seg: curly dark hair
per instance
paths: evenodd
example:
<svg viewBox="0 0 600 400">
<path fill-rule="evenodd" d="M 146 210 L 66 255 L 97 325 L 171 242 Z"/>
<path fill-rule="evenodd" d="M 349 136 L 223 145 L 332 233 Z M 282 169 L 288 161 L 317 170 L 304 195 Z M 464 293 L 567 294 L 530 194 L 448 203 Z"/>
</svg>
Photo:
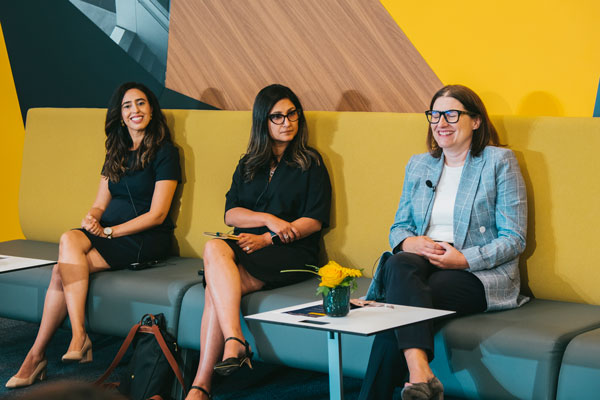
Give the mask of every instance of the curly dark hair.
<svg viewBox="0 0 600 400">
<path fill-rule="evenodd" d="M 313 161 L 319 163 L 319 158 L 316 152 L 308 146 L 308 130 L 302 106 L 298 98 L 290 88 L 279 84 L 272 84 L 262 89 L 256 96 L 253 107 L 253 118 L 250 138 L 247 150 L 242 160 L 242 171 L 244 180 L 251 181 L 260 169 L 270 166 L 273 159 L 273 140 L 269 133 L 269 113 L 276 103 L 283 99 L 288 99 L 292 102 L 299 113 L 298 126 L 298 132 L 294 139 L 290 142 L 286 150 L 289 155 L 289 164 L 297 166 L 303 170 L 307 170 Z"/>
<path fill-rule="evenodd" d="M 171 135 L 157 98 L 153 92 L 143 84 L 135 82 L 126 82 L 117 88 L 112 96 L 108 107 L 105 124 L 106 142 L 105 141 L 106 153 L 102 174 L 113 182 L 118 182 L 125 173 L 128 167 L 127 162 L 129 155 L 129 149 L 134 145 L 127 127 L 122 125 L 122 114 L 121 110 L 123 97 L 129 89 L 137 89 L 145 93 L 152 111 L 152 117 L 147 127 L 143 138 L 131 167 L 132 170 L 141 170 L 151 161 L 161 144 L 165 142 L 171 142 Z"/>
<path fill-rule="evenodd" d="M 470 112 L 481 120 L 480 124 L 478 128 L 474 130 L 471 145 L 471 154 L 475 157 L 479 155 L 487 145 L 501 146 L 497 131 L 489 117 L 486 108 L 481 99 L 474 91 L 463 85 L 447 85 L 436 92 L 431 101 L 430 106 L 431 110 L 436 100 L 441 97 L 451 97 L 457 100 L 464 106 L 465 110 Z M 426 142 L 429 152 L 433 157 L 438 158 L 442 155 L 442 149 L 436 144 L 431 127 L 429 124 Z"/>
</svg>

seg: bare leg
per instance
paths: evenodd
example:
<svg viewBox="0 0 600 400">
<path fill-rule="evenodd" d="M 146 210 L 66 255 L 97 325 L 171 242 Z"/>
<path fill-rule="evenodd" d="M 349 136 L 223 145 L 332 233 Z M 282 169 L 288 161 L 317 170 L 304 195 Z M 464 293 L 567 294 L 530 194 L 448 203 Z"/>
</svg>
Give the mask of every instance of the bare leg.
<svg viewBox="0 0 600 400">
<path fill-rule="evenodd" d="M 70 252 L 74 250 L 70 243 L 72 232 L 76 232 L 75 238 L 80 242 L 79 251 L 83 252 L 84 258 L 83 264 L 89 271 L 87 274 L 107 268 L 109 267 L 105 261 L 95 249 L 91 249 L 91 244 L 87 238 L 82 232 L 76 231 L 70 231 L 62 235 L 59 250 L 59 264 L 54 266 L 50 283 L 46 294 L 42 318 L 37 336 L 21 367 L 15 376 L 19 378 L 27 378 L 35 369 L 38 364 L 45 356 L 45 351 L 50 340 L 55 332 L 67 315 L 67 304 L 64 287 L 64 281 L 61 270 L 63 254 L 70 257 Z M 87 293 L 87 283 L 89 276 L 86 279 L 86 292 L 83 299 L 84 304 Z M 83 341 L 80 342 L 78 350 L 83 345 Z M 80 234 L 86 240 L 81 240 Z M 80 307 L 84 311 L 84 306 Z"/>
<path fill-rule="evenodd" d="M 19 378 L 26 378 L 31 375 L 39 363 L 45 356 L 45 350 L 51 338 L 66 316 L 67 310 L 60 275 L 58 271 L 58 264 L 53 267 L 51 280 L 46 294 L 42 318 L 39 330 L 34 343 L 27 355 L 21 367 L 15 376 Z"/>
<path fill-rule="evenodd" d="M 58 265 L 63 285 L 64 295 L 72 329 L 72 339 L 67 351 L 77 351 L 81 349 L 84 343 L 86 335 L 85 326 L 85 305 L 87 296 L 89 281 L 89 275 L 96 271 L 109 268 L 107 264 L 101 257 L 97 251 L 91 251 L 91 244 L 89 240 L 81 231 L 73 230 L 62 235 L 60 243 L 59 257 L 59 261 Z"/>
<path fill-rule="evenodd" d="M 211 381 L 214 366 L 220 358 L 222 354 L 224 341 L 223 334 L 220 328 L 217 316 L 214 307 L 208 286 L 205 292 L 205 303 L 201 325 L 200 346 L 200 358 L 197 372 L 192 384 L 194 386 L 199 386 L 205 389 L 210 393 L 211 389 Z M 195 399 L 201 399 L 207 396 L 200 391 L 196 390 L 191 390 L 186 399 L 190 400 Z"/>
<path fill-rule="evenodd" d="M 409 385 L 414 383 L 429 382 L 434 376 L 429 364 L 428 356 L 424 350 L 417 348 L 413 348 L 411 349 L 405 349 L 404 354 L 409 370 L 409 382 L 405 385 Z"/>
<path fill-rule="evenodd" d="M 213 239 L 206 244 L 204 253 L 205 269 L 205 275 L 212 297 L 215 309 L 220 311 L 217 316 L 224 338 L 233 337 L 245 340 L 242 332 L 239 314 L 240 308 L 241 296 L 261 289 L 265 284 L 251 276 L 242 266 L 235 263 L 235 257 L 233 251 L 223 240 Z M 230 341 L 225 344 L 223 359 L 239 356 L 245 350 L 243 345 L 236 341 Z"/>
<path fill-rule="evenodd" d="M 207 284 L 205 295 L 205 305 L 203 313 L 201 329 L 201 346 L 199 366 L 192 385 L 202 387 L 210 392 L 214 365 L 222 354 L 224 359 L 232 356 L 237 358 L 245 349 L 241 344 L 235 341 L 229 341 L 224 351 L 224 338 L 232 336 L 244 340 L 239 317 L 241 296 L 260 289 L 264 283 L 252 277 L 243 267 L 236 264 L 233 251 L 224 241 L 218 239 L 210 241 L 206 244 L 204 253 L 205 273 Z M 202 392 L 197 390 L 191 390 L 187 396 L 187 400 L 207 398 Z"/>
</svg>

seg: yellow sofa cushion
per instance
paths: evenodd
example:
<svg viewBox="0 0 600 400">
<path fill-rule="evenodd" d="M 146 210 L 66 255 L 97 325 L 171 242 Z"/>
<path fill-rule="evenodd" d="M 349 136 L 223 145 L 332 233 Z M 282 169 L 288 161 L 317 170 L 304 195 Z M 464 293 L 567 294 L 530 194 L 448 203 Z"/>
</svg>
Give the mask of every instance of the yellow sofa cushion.
<svg viewBox="0 0 600 400">
<path fill-rule="evenodd" d="M 537 297 L 600 304 L 600 269 L 596 260 L 600 215 L 597 207 L 600 185 L 596 171 L 599 164 L 595 154 L 600 145 L 600 120 L 590 118 L 519 117 L 497 116 L 492 119 L 499 130 L 502 141 L 515 151 L 527 185 L 529 200 L 529 222 L 528 245 L 521 262 L 524 285 Z M 325 259 L 333 259 L 344 265 L 364 268 L 369 277 L 372 273 L 372 267 L 380 253 L 389 247 L 387 237 L 401 193 L 405 166 L 411 155 L 425 151 L 426 120 L 423 114 L 307 112 L 311 145 L 321 153 L 329 171 L 333 187 L 332 224 L 324 236 Z M 23 231 L 27 239 L 57 242 L 62 232 L 77 226 L 93 202 L 104 156 L 104 109 L 31 109 L 28 114 L 19 201 L 19 212 Z M 209 239 L 202 232 L 230 229 L 223 224 L 224 202 L 234 168 L 247 145 L 251 121 L 251 112 L 230 111 L 167 110 L 165 113 L 181 155 L 184 180 L 172 210 L 177 226 L 175 233 L 182 256 L 201 257 L 204 243 Z"/>
</svg>

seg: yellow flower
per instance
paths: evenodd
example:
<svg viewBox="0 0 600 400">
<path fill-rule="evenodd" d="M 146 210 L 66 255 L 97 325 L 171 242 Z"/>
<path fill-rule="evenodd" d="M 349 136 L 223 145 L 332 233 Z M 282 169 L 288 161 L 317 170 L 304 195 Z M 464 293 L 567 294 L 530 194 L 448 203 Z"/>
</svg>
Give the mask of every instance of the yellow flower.
<svg viewBox="0 0 600 400">
<path fill-rule="evenodd" d="M 339 286 L 350 287 L 351 292 L 357 289 L 357 284 L 356 278 L 362 276 L 362 269 L 346 268 L 341 266 L 334 261 L 327 262 L 327 264 L 320 268 L 312 265 L 306 265 L 315 270 L 283 270 L 279 272 L 307 272 L 319 275 L 321 281 L 317 290 L 317 295 L 327 295 L 330 289 Z"/>
<path fill-rule="evenodd" d="M 356 269 L 343 267 L 334 261 L 331 261 L 319 269 L 318 273 L 321 277 L 321 282 L 318 286 L 325 286 L 331 288 L 335 287 L 341 284 L 346 278 L 351 277 L 353 278 L 362 276 L 362 272 Z"/>
</svg>

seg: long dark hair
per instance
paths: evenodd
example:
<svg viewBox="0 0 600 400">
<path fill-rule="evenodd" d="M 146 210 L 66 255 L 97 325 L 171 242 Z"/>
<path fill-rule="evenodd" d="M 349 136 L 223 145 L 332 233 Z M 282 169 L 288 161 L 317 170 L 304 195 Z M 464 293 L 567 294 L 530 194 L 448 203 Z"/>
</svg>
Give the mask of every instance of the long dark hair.
<svg viewBox="0 0 600 400">
<path fill-rule="evenodd" d="M 451 97 L 457 100 L 464 106 L 465 110 L 470 112 L 480 118 L 480 124 L 478 128 L 474 130 L 471 145 L 471 154 L 474 158 L 479 155 L 487 145 L 501 146 L 497 131 L 490 119 L 484 104 L 479 96 L 474 91 L 463 85 L 447 85 L 434 94 L 430 104 L 430 109 L 432 109 L 435 102 L 439 97 Z M 429 124 L 426 142 L 429 152 L 433 157 L 438 158 L 442 155 L 442 149 L 436 144 L 431 127 Z"/>
<path fill-rule="evenodd" d="M 125 173 L 128 167 L 127 162 L 129 155 L 129 150 L 133 145 L 127 126 L 123 126 L 121 107 L 123 98 L 126 92 L 131 89 L 137 89 L 145 93 L 152 111 L 151 119 L 145 130 L 144 136 L 131 166 L 131 170 L 141 170 L 150 162 L 163 142 L 171 142 L 171 135 L 165 117 L 161 109 L 157 98 L 154 93 L 143 84 L 134 82 L 127 82 L 118 87 L 112 95 L 107 112 L 105 124 L 106 142 L 106 156 L 102 174 L 113 182 L 118 182 Z"/>
<path fill-rule="evenodd" d="M 288 164 L 296 166 L 306 171 L 310 166 L 312 161 L 319 163 L 319 159 L 315 151 L 308 147 L 308 130 L 302 106 L 298 98 L 290 88 L 279 84 L 272 84 L 262 89 L 256 96 L 253 107 L 253 118 L 250 139 L 246 153 L 243 157 L 242 166 L 244 180 L 249 181 L 253 179 L 258 170 L 270 166 L 273 159 L 273 140 L 269 133 L 269 122 L 268 117 L 269 113 L 276 103 L 283 99 L 288 99 L 292 102 L 299 113 L 298 126 L 298 132 L 285 151 L 289 155 L 287 160 Z"/>
</svg>

